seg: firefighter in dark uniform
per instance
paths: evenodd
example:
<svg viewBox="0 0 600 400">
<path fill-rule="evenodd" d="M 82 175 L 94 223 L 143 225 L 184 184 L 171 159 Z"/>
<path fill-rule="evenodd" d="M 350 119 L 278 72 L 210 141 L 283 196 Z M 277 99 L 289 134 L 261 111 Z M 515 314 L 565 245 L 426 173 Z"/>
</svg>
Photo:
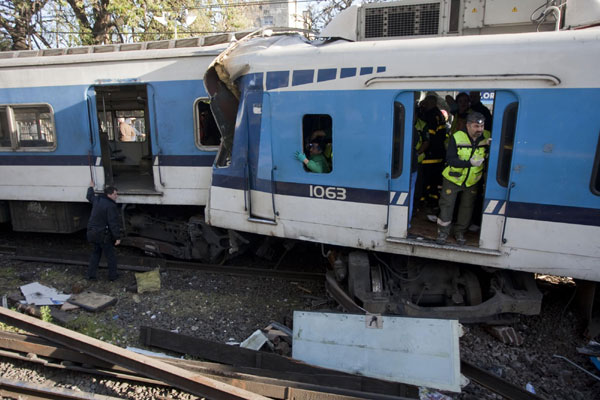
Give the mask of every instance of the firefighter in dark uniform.
<svg viewBox="0 0 600 400">
<path fill-rule="evenodd" d="M 104 193 L 96 197 L 94 193 L 94 183 L 91 182 L 86 195 L 87 200 L 92 204 L 92 209 L 87 228 L 87 239 L 95 246 L 89 262 L 88 275 L 88 279 L 95 281 L 98 265 L 103 252 L 107 261 L 109 272 L 108 276 L 110 281 L 114 281 L 118 278 L 117 267 L 117 261 L 114 246 L 120 245 L 120 220 L 118 208 L 116 202 L 118 195 L 116 188 L 108 186 L 104 189 Z"/>
<path fill-rule="evenodd" d="M 430 144 L 425 150 L 425 158 L 421 160 L 423 175 L 423 191 L 426 208 L 428 214 L 433 213 L 436 206 L 439 200 L 439 188 L 442 183 L 442 176 L 443 164 L 445 156 L 445 148 L 444 143 L 447 131 L 444 117 L 437 105 L 437 97 L 434 95 L 428 95 L 423 101 L 423 119 L 427 124 L 426 128 L 430 139 Z"/>
<path fill-rule="evenodd" d="M 454 232 L 456 240 L 459 245 L 464 245 L 466 241 L 464 235 L 470 223 L 477 193 L 480 189 L 484 168 L 484 162 L 491 139 L 487 133 L 484 136 L 484 128 L 485 118 L 481 113 L 472 112 L 467 115 L 466 122 L 466 132 L 459 130 L 450 137 L 446 157 L 446 167 L 443 172 L 443 181 L 441 195 L 439 203 L 440 211 L 437 219 L 438 235 L 436 240 L 437 244 L 444 244 L 449 236 L 457 194 L 462 193 L 460 201 L 456 223 L 454 227 Z"/>
</svg>

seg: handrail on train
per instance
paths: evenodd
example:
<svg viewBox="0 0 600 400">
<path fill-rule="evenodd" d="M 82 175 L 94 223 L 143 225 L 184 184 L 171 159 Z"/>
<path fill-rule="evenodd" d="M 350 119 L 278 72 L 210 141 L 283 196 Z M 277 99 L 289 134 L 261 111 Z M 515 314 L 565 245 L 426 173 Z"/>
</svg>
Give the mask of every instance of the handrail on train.
<svg viewBox="0 0 600 400">
<path fill-rule="evenodd" d="M 458 81 L 508 81 L 512 80 L 525 81 L 543 81 L 548 83 L 553 86 L 558 86 L 561 82 L 560 78 L 554 75 L 548 74 L 480 74 L 476 75 L 428 75 L 420 76 L 416 75 L 412 76 L 380 76 L 371 78 L 365 81 L 364 85 L 368 87 L 372 85 L 380 83 L 399 82 L 413 82 Z"/>
</svg>

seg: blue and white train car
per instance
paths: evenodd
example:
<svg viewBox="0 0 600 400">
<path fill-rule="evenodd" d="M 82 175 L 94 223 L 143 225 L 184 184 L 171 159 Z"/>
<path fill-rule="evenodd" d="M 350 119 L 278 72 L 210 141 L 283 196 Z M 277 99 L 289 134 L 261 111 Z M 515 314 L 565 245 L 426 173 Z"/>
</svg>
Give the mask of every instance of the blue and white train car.
<svg viewBox="0 0 600 400">
<path fill-rule="evenodd" d="M 309 42 L 298 36 L 256 37 L 233 45 L 214 62 L 240 93 L 226 108 L 237 110 L 235 127 L 224 132 L 224 142 L 233 144 L 221 148 L 214 167 L 206 220 L 213 225 L 258 234 L 311 241 L 374 252 L 412 256 L 498 268 L 491 283 L 478 285 L 476 276 L 460 267 L 413 266 L 390 259 L 375 262 L 359 252 L 339 261 L 338 279 L 328 278 L 330 290 L 337 291 L 336 285 L 347 285 L 350 300 L 369 311 L 441 316 L 459 315 L 441 312 L 433 305 L 467 306 L 473 319 L 496 312 L 537 312 L 541 297 L 526 273 L 516 274 L 520 278 L 504 278 L 505 270 L 566 276 L 600 282 L 600 77 L 596 71 L 600 61 L 600 29 L 536 33 L 355 42 L 341 41 Z M 444 95 L 463 91 L 494 92 L 492 138 L 481 215 L 481 231 L 470 235 L 466 246 L 435 244 L 435 224 L 419 220 L 417 213 L 409 222 L 409 208 L 413 195 L 410 179 L 415 103 L 426 94 Z M 323 130 L 331 143 L 331 173 L 314 173 L 307 170 L 294 157 L 315 130 Z M 205 82 L 211 96 L 224 97 L 210 78 L 217 76 L 209 70 Z M 420 305 L 431 304 L 427 314 Z"/>
<path fill-rule="evenodd" d="M 152 251 L 188 258 L 201 256 L 207 244 L 194 247 L 194 238 L 190 238 L 189 216 L 201 214 L 193 224 L 204 225 L 199 206 L 206 204 L 213 163 L 220 139 L 209 109 L 208 98 L 201 81 L 209 64 L 227 45 L 210 43 L 211 39 L 197 39 L 36 51 L 7 52 L 0 54 L 0 206 L 3 210 L 4 220 L 11 219 L 15 230 L 27 231 L 72 232 L 85 227 L 89 210 L 85 197 L 86 188 L 92 179 L 97 191 L 110 184 L 117 187 L 123 205 L 129 242 Z M 152 207 L 141 208 L 142 205 L 178 206 L 172 212 L 151 213 Z M 123 135 L 123 123 L 131 135 Z M 189 211 L 180 206 L 192 206 Z"/>
</svg>

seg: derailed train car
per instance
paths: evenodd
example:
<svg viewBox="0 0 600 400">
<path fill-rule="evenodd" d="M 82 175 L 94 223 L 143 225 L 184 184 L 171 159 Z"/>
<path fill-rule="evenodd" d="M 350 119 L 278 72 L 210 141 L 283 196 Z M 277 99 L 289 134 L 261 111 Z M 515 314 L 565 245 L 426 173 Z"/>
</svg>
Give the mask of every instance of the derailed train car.
<svg viewBox="0 0 600 400">
<path fill-rule="evenodd" d="M 234 230 L 332 245 L 339 250 L 327 278 L 328 290 L 349 309 L 480 321 L 499 314 L 539 312 L 542 297 L 535 284 L 534 273 L 562 275 L 596 282 L 600 280 L 600 123 L 600 79 L 595 68 L 600 63 L 600 29 L 594 28 L 553 32 L 355 42 L 336 40 L 311 42 L 300 36 L 259 36 L 246 38 L 232 45 L 216 59 L 204 78 L 213 112 L 222 129 L 223 141 L 214 166 L 206 216 L 209 224 Z M 492 142 L 487 163 L 479 233 L 471 233 L 465 246 L 435 243 L 435 224 L 408 213 L 414 190 L 410 177 L 416 102 L 428 93 L 439 97 L 465 90 L 493 93 Z M 309 172 L 294 158 L 295 151 L 303 151 L 315 130 L 324 131 L 330 151 L 331 172 L 319 173 Z M 478 271 L 468 266 L 484 266 Z"/>
<path fill-rule="evenodd" d="M 137 246 L 149 252 L 183 258 L 213 259 L 227 248 L 228 233 L 206 226 L 201 208 L 206 204 L 211 176 L 211 169 L 220 139 L 202 83 L 203 74 L 210 63 L 226 46 L 232 35 L 143 43 L 32 51 L 5 52 L 0 55 L 0 212 L 2 222 L 11 221 L 14 230 L 40 232 L 73 232 L 85 228 L 89 211 L 85 198 L 86 188 L 91 179 L 99 192 L 106 185 L 115 185 L 119 191 L 126 233 L 123 244 Z"/>
</svg>

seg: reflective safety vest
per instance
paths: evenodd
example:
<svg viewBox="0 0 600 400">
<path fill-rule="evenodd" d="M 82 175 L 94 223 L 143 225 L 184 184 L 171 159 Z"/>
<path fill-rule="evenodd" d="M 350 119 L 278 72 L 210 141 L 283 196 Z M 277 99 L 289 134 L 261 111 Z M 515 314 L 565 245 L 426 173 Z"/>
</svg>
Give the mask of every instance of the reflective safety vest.
<svg viewBox="0 0 600 400">
<path fill-rule="evenodd" d="M 481 178 L 483 174 L 484 164 L 482 163 L 479 167 L 472 166 L 463 168 L 448 166 L 444 169 L 442 175 L 451 182 L 459 186 L 465 185 L 466 187 L 470 187 L 476 184 Z M 453 135 L 457 146 L 457 153 L 459 160 L 468 161 L 472 158 L 479 159 L 484 159 L 486 154 L 486 146 L 478 145 L 473 146 L 467 133 L 462 131 L 458 131 Z M 485 140 L 485 132 L 483 136 Z"/>
<path fill-rule="evenodd" d="M 418 163 L 422 163 L 425 158 L 425 153 L 418 154 L 418 152 L 421 147 L 423 143 L 422 136 L 421 132 L 426 128 L 426 122 L 419 118 L 415 124 L 415 128 L 417 132 L 418 138 L 417 142 L 415 145 L 415 151 L 417 152 L 418 156 Z"/>
</svg>

